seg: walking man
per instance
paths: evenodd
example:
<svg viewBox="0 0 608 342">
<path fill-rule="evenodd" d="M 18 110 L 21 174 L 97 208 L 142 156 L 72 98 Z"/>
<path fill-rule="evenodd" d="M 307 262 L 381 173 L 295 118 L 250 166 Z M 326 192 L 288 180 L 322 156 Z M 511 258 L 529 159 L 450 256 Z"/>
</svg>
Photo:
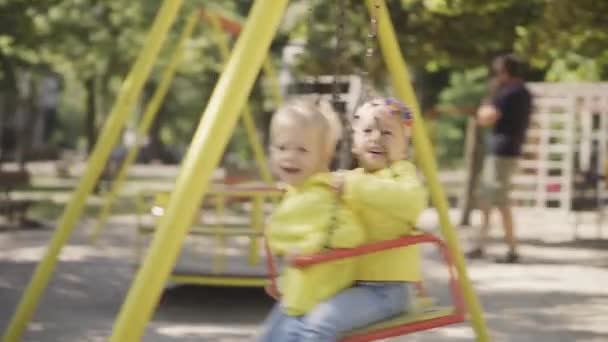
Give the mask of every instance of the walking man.
<svg viewBox="0 0 608 342">
<path fill-rule="evenodd" d="M 484 176 L 481 190 L 478 195 L 478 205 L 482 212 L 482 224 L 477 247 L 466 254 L 470 258 L 483 258 L 485 254 L 484 248 L 489 232 L 490 216 L 492 209 L 496 208 L 500 214 L 506 242 L 509 248 L 506 257 L 498 262 L 515 263 L 519 261 L 513 216 L 510 202 L 511 182 L 512 176 L 517 169 L 517 163 L 525 139 L 532 107 L 532 96 L 523 83 L 523 64 L 514 55 L 504 55 L 496 58 L 493 63 L 493 86 L 494 90 L 490 101 L 480 107 L 477 113 L 477 121 L 479 125 L 492 128 L 489 138 L 488 154 L 484 167 Z"/>
</svg>

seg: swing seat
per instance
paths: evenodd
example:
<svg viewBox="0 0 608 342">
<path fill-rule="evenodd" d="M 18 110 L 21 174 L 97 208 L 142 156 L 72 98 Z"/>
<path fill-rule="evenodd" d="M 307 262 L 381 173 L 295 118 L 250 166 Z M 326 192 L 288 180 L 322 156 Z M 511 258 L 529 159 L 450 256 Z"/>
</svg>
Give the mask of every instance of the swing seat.
<svg viewBox="0 0 608 342">
<path fill-rule="evenodd" d="M 370 341 L 392 337 L 403 335 L 417 331 L 421 331 L 452 324 L 460 323 L 465 320 L 454 315 L 452 307 L 432 307 L 423 311 L 403 314 L 395 317 L 360 329 L 356 329 L 344 335 L 339 342 L 355 342 Z"/>
<path fill-rule="evenodd" d="M 338 249 L 310 256 L 298 257 L 293 262 L 294 266 L 303 268 L 321 263 L 368 254 L 375 253 L 386 250 L 404 247 L 411 245 L 425 243 L 431 243 L 437 246 L 449 272 L 449 286 L 454 307 L 435 306 L 432 299 L 424 296 L 418 296 L 413 311 L 350 332 L 341 337 L 340 342 L 360 342 L 371 341 L 404 335 L 411 333 L 463 322 L 465 321 L 465 311 L 462 293 L 455 270 L 452 258 L 447 247 L 443 241 L 432 234 L 424 233 L 416 233 L 416 234 L 396 239 L 367 244 L 355 248 L 345 249 Z M 276 273 L 271 254 L 267 248 L 267 260 L 270 277 L 270 284 L 267 288 L 267 292 L 277 300 L 279 296 L 274 280 Z"/>
</svg>

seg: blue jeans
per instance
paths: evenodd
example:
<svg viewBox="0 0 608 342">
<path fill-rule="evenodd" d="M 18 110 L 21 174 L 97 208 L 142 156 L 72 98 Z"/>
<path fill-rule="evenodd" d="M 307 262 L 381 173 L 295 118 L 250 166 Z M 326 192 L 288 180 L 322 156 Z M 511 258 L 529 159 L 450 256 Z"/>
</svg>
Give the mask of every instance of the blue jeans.
<svg viewBox="0 0 608 342">
<path fill-rule="evenodd" d="M 409 283 L 365 283 L 358 284 L 339 293 L 335 296 L 320 304 L 304 316 L 296 317 L 287 316 L 282 311 L 279 305 L 275 306 L 265 323 L 264 332 L 257 341 L 261 342 L 337 342 L 340 335 L 354 329 L 363 327 L 376 322 L 384 320 L 408 310 L 412 307 L 413 299 L 413 286 Z"/>
</svg>

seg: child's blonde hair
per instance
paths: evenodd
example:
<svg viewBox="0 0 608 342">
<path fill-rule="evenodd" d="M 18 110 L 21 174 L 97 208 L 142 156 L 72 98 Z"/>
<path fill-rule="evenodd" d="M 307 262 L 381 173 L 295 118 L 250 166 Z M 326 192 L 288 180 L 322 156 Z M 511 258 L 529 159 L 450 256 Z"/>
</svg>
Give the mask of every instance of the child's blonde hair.
<svg viewBox="0 0 608 342">
<path fill-rule="evenodd" d="M 320 131 L 323 142 L 324 153 L 327 158 L 331 158 L 335 152 L 336 146 L 341 137 L 343 132 L 342 125 L 338 116 L 329 103 L 324 100 L 318 103 L 305 99 L 299 98 L 295 98 L 288 101 L 275 112 L 270 123 L 270 136 L 272 141 L 279 127 L 293 123 L 292 122 L 316 125 Z"/>
</svg>

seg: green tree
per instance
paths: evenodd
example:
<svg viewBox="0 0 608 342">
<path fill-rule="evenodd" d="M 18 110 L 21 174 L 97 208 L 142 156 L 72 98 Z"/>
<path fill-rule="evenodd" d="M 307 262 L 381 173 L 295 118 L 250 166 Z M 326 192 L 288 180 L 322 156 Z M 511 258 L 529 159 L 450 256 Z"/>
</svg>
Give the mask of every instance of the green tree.
<svg viewBox="0 0 608 342">
<path fill-rule="evenodd" d="M 564 0 L 395 0 L 387 1 L 400 44 L 415 77 L 414 82 L 426 111 L 439 101 L 442 107 L 456 100 L 438 96 L 453 71 L 463 75 L 479 67 L 487 66 L 495 55 L 508 51 L 515 51 L 530 62 L 533 67 L 547 73 L 549 80 L 577 79 L 600 80 L 608 78 L 608 23 L 606 17 L 608 2 L 587 0 L 573 2 Z M 121 81 L 134 60 L 161 0 L 124 1 L 64 0 L 33 1 L 17 0 L 0 0 L 0 85 L 3 97 L 2 105 L 5 116 L 18 112 L 19 105 L 26 104 L 18 86 L 20 78 L 34 80 L 37 76 L 52 71 L 60 74 L 64 81 L 64 95 L 62 103 L 62 117 L 72 129 L 64 129 L 64 140 L 75 142 L 88 125 L 89 145 L 94 139 L 94 133 L 108 111 Z M 341 73 L 369 73 L 369 77 L 379 89 L 386 89 L 388 78 L 375 42 L 365 39 L 371 28 L 369 15 L 361 0 L 328 1 L 293 0 L 271 49 L 272 59 L 279 62 L 284 45 L 297 40 L 308 41 L 306 52 L 294 70 L 297 75 L 333 74 L 338 67 Z M 218 77 L 222 64 L 208 28 L 201 27 L 191 41 L 182 66 L 152 132 L 152 137 L 159 145 L 168 144 L 186 145 Z M 200 0 L 187 2 L 165 46 L 142 101 L 151 94 L 187 14 L 201 6 L 211 6 L 237 18 L 245 18 L 251 5 L 249 0 L 222 1 L 213 4 Z M 266 107 L 262 99 L 263 89 L 259 81 L 253 92 L 253 103 L 258 122 L 262 125 L 267 121 Z M 336 17 L 341 10 L 344 14 L 345 31 L 339 38 L 343 48 L 336 52 Z M 245 144 L 243 135 L 238 132 L 232 147 L 240 151 Z M 373 58 L 367 58 L 365 50 L 371 46 L 376 50 Z M 132 124 L 137 120 L 137 109 Z"/>
<path fill-rule="evenodd" d="M 488 70 L 484 67 L 480 67 L 460 72 L 453 72 L 450 77 L 449 84 L 446 88 L 441 91 L 439 98 L 438 110 L 440 114 L 435 123 L 433 139 L 435 143 L 438 160 L 441 166 L 448 167 L 460 166 L 464 158 L 465 136 L 467 122 L 469 117 L 475 112 L 478 105 L 487 92 L 487 82 Z"/>
</svg>

